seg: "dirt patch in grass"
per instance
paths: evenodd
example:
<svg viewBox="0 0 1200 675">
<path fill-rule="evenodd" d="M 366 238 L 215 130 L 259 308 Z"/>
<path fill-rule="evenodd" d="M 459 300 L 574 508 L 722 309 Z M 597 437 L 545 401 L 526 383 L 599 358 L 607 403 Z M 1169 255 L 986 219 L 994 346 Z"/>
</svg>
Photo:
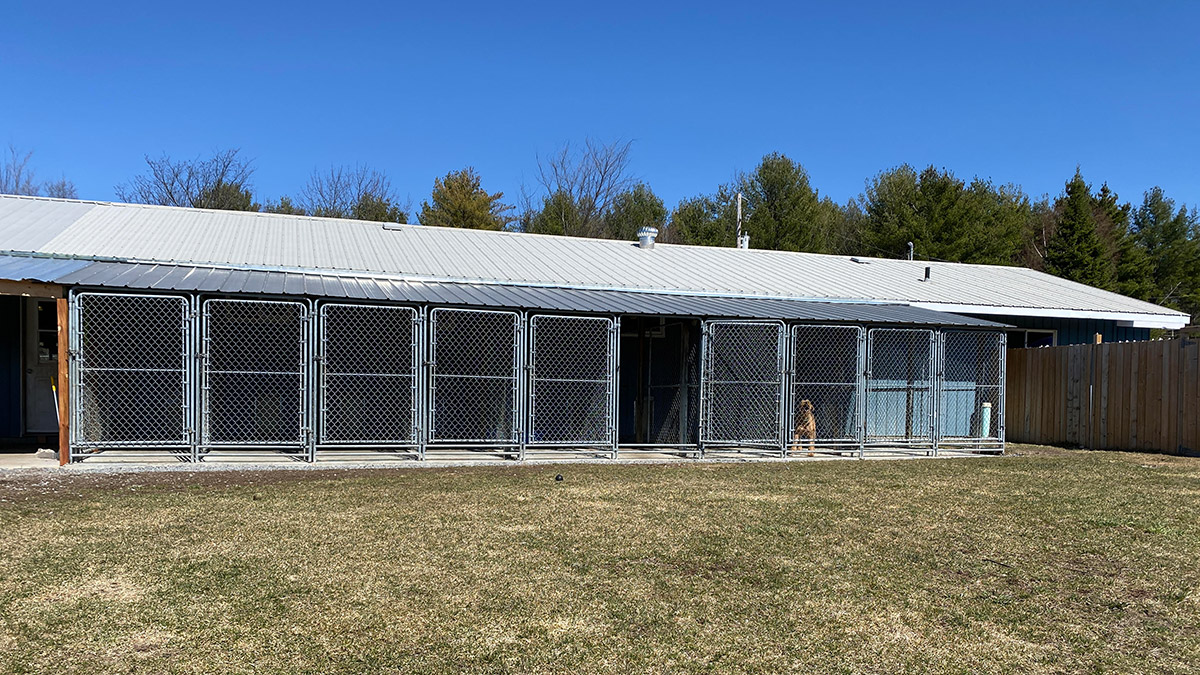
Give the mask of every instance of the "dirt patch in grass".
<svg viewBox="0 0 1200 675">
<path fill-rule="evenodd" d="M 99 573 L 96 577 L 80 577 L 63 583 L 49 590 L 34 600 L 39 603 L 67 603 L 83 600 L 95 599 L 108 602 L 135 602 L 142 596 L 142 588 L 128 576 L 123 574 Z"/>
</svg>

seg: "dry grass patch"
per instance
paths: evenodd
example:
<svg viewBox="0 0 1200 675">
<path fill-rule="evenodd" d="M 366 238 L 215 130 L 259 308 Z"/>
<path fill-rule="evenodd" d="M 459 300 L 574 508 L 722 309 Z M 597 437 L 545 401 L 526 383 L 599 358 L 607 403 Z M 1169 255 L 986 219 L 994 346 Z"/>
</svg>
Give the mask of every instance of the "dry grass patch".
<svg viewBox="0 0 1200 675">
<path fill-rule="evenodd" d="M 687 670 L 897 672 L 1035 671 L 1190 671 L 1200 663 L 1200 459 L 1016 448 L 1015 455 L 998 459 L 709 465 L 597 465 L 271 474 L 222 478 L 198 474 L 88 479 L 79 486 L 62 477 L 40 495 L 30 486 L 7 485 L 22 497 L 0 507 L 0 670 L 106 672 L 119 670 L 317 672 L 343 671 L 660 672 Z"/>
</svg>

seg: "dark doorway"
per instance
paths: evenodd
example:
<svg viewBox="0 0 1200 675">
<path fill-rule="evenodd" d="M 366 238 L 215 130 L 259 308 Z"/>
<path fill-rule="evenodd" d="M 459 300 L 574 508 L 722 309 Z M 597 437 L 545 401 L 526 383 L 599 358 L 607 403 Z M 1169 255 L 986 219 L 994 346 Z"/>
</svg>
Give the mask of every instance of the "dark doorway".
<svg viewBox="0 0 1200 675">
<path fill-rule="evenodd" d="M 696 320 L 661 317 L 623 317 L 621 325 L 619 410 L 619 444 L 671 447 L 698 444 L 699 414 L 700 321 Z"/>
</svg>

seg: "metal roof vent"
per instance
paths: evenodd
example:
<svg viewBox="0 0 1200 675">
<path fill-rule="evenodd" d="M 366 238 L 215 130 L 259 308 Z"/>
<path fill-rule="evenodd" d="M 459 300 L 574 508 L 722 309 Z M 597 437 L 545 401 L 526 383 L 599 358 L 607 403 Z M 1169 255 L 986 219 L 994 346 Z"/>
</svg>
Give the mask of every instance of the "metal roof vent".
<svg viewBox="0 0 1200 675">
<path fill-rule="evenodd" d="M 655 239 L 659 232 L 656 227 L 648 226 L 640 228 L 637 232 L 639 248 L 646 249 L 652 249 L 655 243 Z"/>
</svg>

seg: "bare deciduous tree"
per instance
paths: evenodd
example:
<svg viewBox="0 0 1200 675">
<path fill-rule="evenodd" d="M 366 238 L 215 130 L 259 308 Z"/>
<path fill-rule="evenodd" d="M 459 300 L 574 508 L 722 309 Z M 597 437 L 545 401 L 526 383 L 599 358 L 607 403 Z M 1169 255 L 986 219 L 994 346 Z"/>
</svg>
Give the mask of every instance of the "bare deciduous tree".
<svg viewBox="0 0 1200 675">
<path fill-rule="evenodd" d="M 40 195 L 62 198 L 78 198 L 74 184 L 64 177 L 38 185 L 35 179 L 35 173 L 30 164 L 33 152 L 21 152 L 13 145 L 9 145 L 7 155 L 0 163 L 0 194 L 9 194 L 35 196 Z"/>
<path fill-rule="evenodd" d="M 207 159 L 174 160 L 165 155 L 157 159 L 146 158 L 149 172 L 133 177 L 128 183 L 115 186 L 118 198 L 125 202 L 162 205 L 233 210 L 259 210 L 259 205 L 252 200 L 250 179 L 254 171 L 251 160 L 240 158 L 238 148 L 217 152 Z"/>
<path fill-rule="evenodd" d="M 576 211 L 563 221 L 561 228 L 563 235 L 601 237 L 605 231 L 603 217 L 610 209 L 616 196 L 632 189 L 638 182 L 628 173 L 631 141 L 616 141 L 605 144 L 587 138 L 582 148 L 573 148 L 568 142 L 560 151 L 546 158 L 538 157 L 538 182 L 545 191 L 545 198 L 549 201 L 557 194 L 557 202 L 567 195 L 574 203 Z"/>
<path fill-rule="evenodd" d="M 8 148 L 8 154 L 0 165 L 0 193 L 19 195 L 37 195 L 38 191 L 33 179 L 33 170 L 28 166 L 33 152 L 22 153 L 11 144 Z"/>
<path fill-rule="evenodd" d="M 43 186 L 43 191 L 45 196 L 57 198 L 70 199 L 78 199 L 77 191 L 73 182 L 61 176 L 59 179 L 45 182 Z"/>
<path fill-rule="evenodd" d="M 325 171 L 315 170 L 301 193 L 301 205 L 306 212 L 314 216 L 338 218 L 362 218 L 392 220 L 403 222 L 407 220 L 407 209 L 399 206 L 397 197 L 387 176 L 381 172 L 362 165 L 332 167 Z"/>
</svg>

